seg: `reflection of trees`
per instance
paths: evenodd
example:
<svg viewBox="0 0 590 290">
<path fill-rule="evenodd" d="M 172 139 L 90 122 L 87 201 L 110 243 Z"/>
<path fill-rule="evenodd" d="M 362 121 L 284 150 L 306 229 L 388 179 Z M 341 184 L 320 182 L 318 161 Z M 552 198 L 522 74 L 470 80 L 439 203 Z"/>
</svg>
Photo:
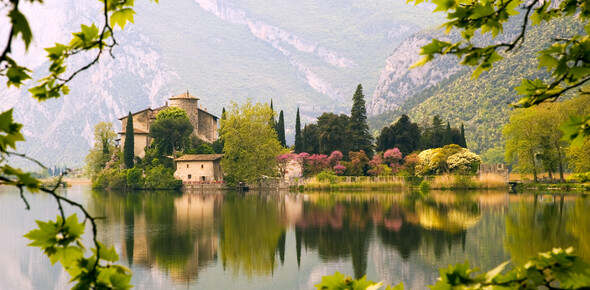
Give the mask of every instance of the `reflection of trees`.
<svg viewBox="0 0 590 290">
<path fill-rule="evenodd" d="M 511 255 L 514 262 L 518 264 L 522 264 L 539 252 L 548 251 L 555 247 L 562 247 L 566 248 L 572 246 L 576 248 L 583 248 L 587 238 L 583 232 L 588 230 L 582 226 L 588 224 L 588 210 L 590 210 L 587 202 L 577 202 L 574 208 L 564 203 L 565 196 L 561 195 L 551 196 L 552 195 L 540 196 L 536 195 L 528 197 L 522 197 L 523 200 L 518 201 L 510 205 L 510 209 L 506 221 L 506 231 L 507 235 L 504 243 L 506 248 Z M 568 232 L 565 226 L 568 215 L 564 214 L 571 210 L 568 223 L 572 225 L 568 227 Z M 582 234 L 577 240 L 577 234 Z M 582 228 L 576 228 L 579 224 Z M 575 208 L 579 206 L 578 212 Z M 580 254 L 585 255 L 581 251 Z"/>
<path fill-rule="evenodd" d="M 573 208 L 568 215 L 569 223 L 567 223 L 567 229 L 571 234 L 577 238 L 578 244 L 577 249 L 577 253 L 581 256 L 588 262 L 590 262 L 590 200 L 586 195 L 576 200 Z"/>
<path fill-rule="evenodd" d="M 317 248 L 320 258 L 326 261 L 335 260 L 345 257 L 351 257 L 355 276 L 357 278 L 364 276 L 366 272 L 367 264 L 369 243 L 372 232 L 370 225 L 370 217 L 368 213 L 369 204 L 365 202 L 340 204 L 338 203 L 331 206 L 324 204 L 317 206 L 313 204 L 306 204 L 304 208 L 304 213 L 302 217 L 298 222 L 296 228 L 296 242 L 298 262 L 300 262 L 301 248 L 302 243 L 307 248 Z"/>
<path fill-rule="evenodd" d="M 279 209 L 275 201 L 264 201 L 261 196 L 248 196 L 241 198 L 231 196 L 226 198 L 221 211 L 222 225 L 220 236 L 221 257 L 224 267 L 228 266 L 234 270 L 236 274 L 241 271 L 250 278 L 255 274 L 269 274 L 275 269 L 275 254 L 282 246 L 284 254 L 284 235 L 286 231 L 285 226 L 280 223 Z"/>
<path fill-rule="evenodd" d="M 215 209 L 222 199 L 222 195 L 198 195 L 182 194 L 165 192 L 138 192 L 130 193 L 102 192 L 95 194 L 93 204 L 97 213 L 104 213 L 106 223 L 121 226 L 112 228 L 121 228 L 121 258 L 131 264 L 135 263 L 149 267 L 155 266 L 170 273 L 172 279 L 180 281 L 196 279 L 200 268 L 205 266 L 217 257 L 217 231 L 213 225 L 214 221 Z"/>
</svg>

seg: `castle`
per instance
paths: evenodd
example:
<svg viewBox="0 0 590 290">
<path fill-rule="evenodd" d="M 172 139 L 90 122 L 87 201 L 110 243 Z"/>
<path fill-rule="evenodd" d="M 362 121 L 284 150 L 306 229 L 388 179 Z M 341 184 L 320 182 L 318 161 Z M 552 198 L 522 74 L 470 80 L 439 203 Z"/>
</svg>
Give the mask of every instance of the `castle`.
<svg viewBox="0 0 590 290">
<path fill-rule="evenodd" d="M 176 107 L 185 110 L 194 129 L 191 136 L 195 136 L 207 142 L 213 142 L 217 140 L 217 122 L 218 118 L 201 107 L 198 106 L 198 98 L 191 95 L 187 92 L 179 95 L 170 97 L 168 102 L 163 106 L 155 109 L 148 108 L 132 114 L 133 121 L 134 149 L 134 155 L 143 158 L 145 155 L 145 148 L 153 141 L 149 136 L 150 125 L 155 121 L 156 116 L 160 111 L 169 107 Z M 128 116 L 120 117 L 122 132 L 119 131 L 121 148 L 124 148 L 126 134 L 125 130 L 127 123 Z"/>
</svg>

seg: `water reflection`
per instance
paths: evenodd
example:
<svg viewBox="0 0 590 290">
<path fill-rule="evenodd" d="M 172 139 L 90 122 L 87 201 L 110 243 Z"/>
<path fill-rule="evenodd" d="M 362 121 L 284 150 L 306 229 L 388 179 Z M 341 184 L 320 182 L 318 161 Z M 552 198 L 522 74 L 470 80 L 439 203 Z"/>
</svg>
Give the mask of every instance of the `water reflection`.
<svg viewBox="0 0 590 290">
<path fill-rule="evenodd" d="M 84 202 L 96 216 L 106 216 L 100 227 L 100 239 L 116 247 L 123 262 L 135 272 L 133 280 L 139 288 L 159 288 L 165 285 L 171 288 L 311 288 L 323 275 L 339 271 L 395 284 L 403 281 L 409 289 L 422 289 L 435 282 L 439 268 L 468 259 L 472 266 L 488 270 L 509 258 L 520 264 L 538 252 L 557 247 L 574 246 L 583 258 L 590 260 L 590 198 L 574 196 L 532 195 L 509 195 L 503 192 L 433 192 L 328 194 L 254 193 L 245 195 L 156 192 L 119 193 L 93 192 L 88 189 L 68 189 L 68 196 Z M 9 218 L 17 214 L 13 208 L 21 203 L 17 194 L 2 194 L 4 188 L 0 188 L 0 212 L 9 212 L 3 218 L 11 223 L 0 224 L 2 231 L 12 233 L 18 228 L 31 228 L 34 221 Z M 10 269 L 45 267 L 47 263 L 40 263 L 28 254 L 20 256 L 23 260 Z M 53 207 L 52 200 L 35 196 L 31 200 L 36 207 Z M 37 281 L 41 276 L 29 274 L 40 271 L 27 270 L 31 285 L 55 284 Z M 0 256 L 14 257 L 0 250 Z M 25 248 L 25 243 L 19 240 L 18 245 Z"/>
</svg>

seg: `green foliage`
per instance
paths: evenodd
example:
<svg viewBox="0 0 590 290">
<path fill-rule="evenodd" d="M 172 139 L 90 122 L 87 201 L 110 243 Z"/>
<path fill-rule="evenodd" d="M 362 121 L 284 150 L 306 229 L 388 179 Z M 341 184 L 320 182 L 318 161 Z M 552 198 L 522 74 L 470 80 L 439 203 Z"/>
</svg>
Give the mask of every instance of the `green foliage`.
<svg viewBox="0 0 590 290">
<path fill-rule="evenodd" d="M 297 108 L 296 119 L 295 128 L 295 132 L 294 149 L 295 153 L 299 153 L 303 152 L 302 149 L 303 145 L 302 144 L 301 125 L 299 107 Z"/>
<path fill-rule="evenodd" d="M 130 289 L 131 272 L 128 268 L 112 263 L 120 260 L 114 248 L 115 247 L 108 248 L 95 240 L 95 246 L 92 250 L 92 255 L 88 257 L 84 257 L 84 252 L 85 248 L 82 244 L 82 234 L 84 233 L 85 223 L 79 223 L 76 213 L 65 219 L 61 216 L 57 216 L 56 221 L 42 222 L 44 221 L 37 221 L 38 229 L 32 230 L 24 236 L 32 241 L 29 245 L 41 248 L 49 258 L 52 264 L 59 262 L 72 278 L 72 280 L 75 284 L 72 289 Z"/>
<path fill-rule="evenodd" d="M 381 288 L 383 283 L 381 282 L 375 282 L 367 280 L 365 276 L 359 279 L 354 279 L 338 272 L 331 276 L 323 276 L 321 282 L 315 285 L 318 290 L 322 289 L 331 290 L 358 290 L 371 289 L 375 290 Z M 403 290 L 403 282 L 394 287 L 389 286 L 384 290 Z"/>
<path fill-rule="evenodd" d="M 523 266 L 517 266 L 507 271 L 506 267 L 510 262 L 504 262 L 488 272 L 478 274 L 479 270 L 475 268 L 470 268 L 468 260 L 464 264 L 460 263 L 439 269 L 440 277 L 435 285 L 429 286 L 432 290 L 455 289 L 539 289 L 539 287 L 545 287 L 549 289 L 580 289 L 590 287 L 590 266 L 579 257 L 572 255 L 573 248 L 565 249 L 554 249 L 548 252 L 539 253 L 537 257 L 531 259 Z M 317 289 L 378 289 L 382 287 L 382 283 L 367 281 L 365 277 L 355 280 L 336 271 L 335 275 L 323 277 L 321 283 L 316 285 Z M 393 288 L 388 287 L 385 289 L 403 289 L 403 285 L 401 284 Z"/>
<path fill-rule="evenodd" d="M 388 127 L 384 127 L 381 132 L 380 136 L 378 136 L 376 141 L 377 147 L 377 151 L 386 151 L 387 149 L 398 148 L 404 157 L 413 152 L 420 149 L 421 141 L 421 135 L 419 126 L 415 123 L 412 123 L 409 117 L 404 114 L 393 124 Z"/>
<path fill-rule="evenodd" d="M 151 124 L 149 134 L 154 140 L 154 145 L 160 154 L 171 155 L 175 156 L 177 151 L 180 151 L 188 147 L 190 140 L 189 138 L 194 128 L 189 119 L 187 114 L 184 110 L 174 107 L 169 107 L 157 113 L 156 120 Z"/>
<path fill-rule="evenodd" d="M 366 109 L 362 85 L 359 83 L 353 96 L 353 102 L 349 124 L 349 130 L 351 146 L 349 150 L 356 151 L 364 150 L 370 160 L 373 155 L 373 138 L 369 131 Z"/>
<path fill-rule="evenodd" d="M 123 160 L 126 168 L 133 168 L 134 166 L 135 147 L 134 138 L 133 117 L 130 111 L 127 118 L 125 134 L 125 139 L 123 151 L 124 152 L 124 156 Z"/>
<path fill-rule="evenodd" d="M 330 170 L 324 170 L 315 176 L 318 182 L 326 182 L 332 184 L 334 184 L 338 182 L 338 176 L 333 172 Z"/>
<path fill-rule="evenodd" d="M 144 184 L 144 181 L 142 177 L 143 173 L 143 171 L 139 168 L 133 168 L 126 171 L 126 180 L 128 188 L 133 189 L 139 189 L 143 188 Z"/>
<path fill-rule="evenodd" d="M 286 142 L 285 134 L 285 130 L 284 117 L 283 110 L 280 111 L 280 112 L 278 121 L 276 125 L 276 129 L 277 135 L 279 142 L 283 147 L 287 147 Z"/>
<path fill-rule="evenodd" d="M 241 181 L 252 182 L 260 179 L 262 175 L 273 176 L 276 174 L 276 162 L 275 157 L 279 155 L 282 148 L 276 137 L 276 132 L 273 127 L 269 124 L 269 118 L 272 114 L 270 107 L 259 103 L 253 104 L 250 100 L 240 106 L 236 103 L 232 103 L 231 108 L 226 112 L 227 118 L 221 121 L 220 136 L 224 141 L 224 156 L 221 162 L 225 173 L 234 177 L 236 181 Z"/>
<path fill-rule="evenodd" d="M 115 149 L 115 143 L 116 133 L 114 132 L 112 123 L 108 122 L 99 122 L 94 129 L 94 146 L 85 158 L 85 165 L 84 169 L 86 173 L 92 177 L 100 172 L 105 167 L 107 162 L 111 160 L 111 156 Z"/>
<path fill-rule="evenodd" d="M 182 181 L 174 178 L 174 170 L 163 165 L 159 165 L 150 169 L 146 172 L 145 181 L 145 189 L 163 189 L 161 190 L 180 189 L 182 186 Z"/>
<path fill-rule="evenodd" d="M 419 183 L 419 188 L 421 192 L 426 192 L 430 190 L 430 183 L 427 181 L 426 180 L 422 180 L 420 184 Z"/>
<path fill-rule="evenodd" d="M 588 33 L 590 28 L 587 24 L 589 16 L 586 3 L 582 1 L 562 1 L 557 5 L 537 0 L 530 2 L 520 0 L 507 2 L 484 0 L 480 0 L 469 3 L 463 3 L 459 1 L 452 1 L 432 0 L 438 7 L 433 11 L 444 11 L 450 21 L 444 24 L 448 32 L 453 29 L 461 30 L 461 39 L 456 42 L 446 42 L 434 39 L 422 48 L 421 53 L 425 57 L 415 65 L 422 65 L 430 61 L 438 54 L 442 55 L 449 54 L 455 55 L 460 59 L 462 64 L 476 67 L 471 76 L 477 78 L 482 72 L 491 69 L 493 64 L 503 58 L 497 51 L 502 50 L 507 52 L 520 48 L 524 41 L 525 35 L 531 29 L 526 25 L 530 21 L 535 25 L 547 24 L 566 17 L 574 17 L 581 23 L 586 25 L 584 31 L 575 31 L 551 40 L 546 46 L 538 51 L 539 68 L 546 68 L 552 78 L 542 79 L 523 79 L 520 86 L 515 88 L 523 97 L 513 105 L 520 107 L 528 107 L 548 101 L 554 101 L 568 91 L 578 87 L 590 80 L 589 60 L 585 57 L 590 49 L 590 39 Z M 508 41 L 498 41 L 493 44 L 479 47 L 472 42 L 475 31 L 479 31 L 483 34 L 490 34 L 494 38 L 504 30 L 504 25 L 515 15 L 519 14 L 518 7 L 525 11 L 521 32 Z M 578 129 L 566 130 L 568 139 L 577 139 L 590 134 L 590 127 L 587 122 L 590 116 L 586 116 L 582 119 L 571 121 L 566 125 L 572 128 L 577 126 Z M 424 0 L 414 0 L 416 4 Z"/>
</svg>

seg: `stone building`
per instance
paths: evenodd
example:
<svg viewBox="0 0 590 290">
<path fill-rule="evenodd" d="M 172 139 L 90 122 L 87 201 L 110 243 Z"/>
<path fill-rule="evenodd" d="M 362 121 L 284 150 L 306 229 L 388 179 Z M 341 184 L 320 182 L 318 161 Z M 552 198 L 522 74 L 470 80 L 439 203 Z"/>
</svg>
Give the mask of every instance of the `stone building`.
<svg viewBox="0 0 590 290">
<path fill-rule="evenodd" d="M 145 147 L 149 145 L 153 140 L 149 136 L 150 125 L 155 121 L 156 116 L 160 111 L 169 107 L 176 107 L 185 110 L 194 128 L 192 135 L 208 142 L 213 142 L 217 140 L 217 122 L 218 118 L 198 105 L 198 98 L 191 95 L 187 92 L 179 95 L 170 97 L 168 102 L 163 106 L 155 109 L 149 108 L 143 110 L 132 114 L 134 131 L 134 156 L 145 157 Z M 120 117 L 122 132 L 119 131 L 121 148 L 124 148 L 127 121 L 128 116 Z"/>
<path fill-rule="evenodd" d="M 222 181 L 223 179 L 220 162 L 224 154 L 187 154 L 175 159 L 174 160 L 176 170 L 174 174 L 174 178 L 180 179 L 184 182 L 201 182 Z"/>
</svg>

